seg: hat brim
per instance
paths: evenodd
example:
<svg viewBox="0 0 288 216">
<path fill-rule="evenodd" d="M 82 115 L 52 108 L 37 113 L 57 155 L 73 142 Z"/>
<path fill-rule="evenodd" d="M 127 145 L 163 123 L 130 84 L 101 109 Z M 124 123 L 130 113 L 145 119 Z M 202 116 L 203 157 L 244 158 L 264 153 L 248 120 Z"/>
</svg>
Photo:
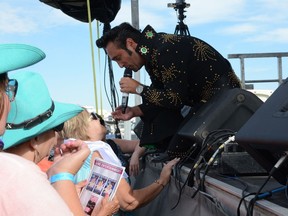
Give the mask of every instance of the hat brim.
<svg viewBox="0 0 288 216">
<path fill-rule="evenodd" d="M 43 51 L 36 47 L 24 44 L 0 44 L 0 74 L 30 66 L 42 60 L 46 57 L 45 53 Z"/>
<path fill-rule="evenodd" d="M 26 130 L 22 128 L 20 129 L 6 129 L 6 130 L 3 136 L 4 148 L 5 149 L 9 148 L 18 144 L 20 144 L 34 137 L 47 131 L 52 129 L 77 115 L 84 110 L 79 106 L 78 105 L 62 103 L 58 102 L 54 102 L 55 106 L 55 108 L 52 116 L 51 117 L 40 124 L 30 129 Z"/>
</svg>

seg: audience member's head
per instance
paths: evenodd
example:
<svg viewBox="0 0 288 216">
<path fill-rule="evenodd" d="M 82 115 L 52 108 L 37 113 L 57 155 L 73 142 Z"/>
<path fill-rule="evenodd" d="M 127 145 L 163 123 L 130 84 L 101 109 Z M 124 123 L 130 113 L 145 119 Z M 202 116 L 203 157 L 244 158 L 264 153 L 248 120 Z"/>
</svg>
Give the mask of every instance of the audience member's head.
<svg viewBox="0 0 288 216">
<path fill-rule="evenodd" d="M 10 109 L 10 104 L 14 99 L 15 95 L 17 92 L 17 82 L 14 80 L 9 80 L 8 72 L 26 67 L 36 63 L 40 61 L 45 58 L 45 53 L 39 49 L 35 47 L 29 45 L 23 44 L 0 44 L 0 135 L 4 134 L 7 116 Z"/>
<path fill-rule="evenodd" d="M 64 127 L 60 135 L 64 138 L 72 138 L 79 139 L 87 141 L 96 141 L 101 140 L 105 137 L 106 133 L 106 130 L 105 123 L 101 116 L 94 112 L 90 113 L 85 109 L 80 113 L 80 114 L 69 120 L 65 122 Z"/>
<path fill-rule="evenodd" d="M 13 77 L 18 83 L 18 87 L 17 94 L 13 102 L 11 102 L 11 108 L 7 120 L 6 131 L 3 137 L 4 144 L 4 150 L 14 153 L 19 154 L 19 152 L 25 152 L 29 149 L 34 150 L 35 154 L 34 162 L 38 162 L 49 154 L 50 150 L 56 145 L 57 141 L 56 132 L 62 130 L 64 122 L 77 115 L 83 110 L 80 106 L 56 102 L 52 100 L 46 85 L 40 74 L 29 72 L 23 72 L 15 75 Z"/>
</svg>

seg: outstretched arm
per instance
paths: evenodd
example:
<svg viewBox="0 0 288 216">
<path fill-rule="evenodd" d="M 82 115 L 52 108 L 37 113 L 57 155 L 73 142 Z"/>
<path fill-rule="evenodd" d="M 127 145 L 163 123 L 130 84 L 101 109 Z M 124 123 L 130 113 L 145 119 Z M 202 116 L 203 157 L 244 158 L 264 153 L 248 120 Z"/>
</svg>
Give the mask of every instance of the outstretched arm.
<svg viewBox="0 0 288 216">
<path fill-rule="evenodd" d="M 129 174 L 133 176 L 137 176 L 139 172 L 140 167 L 139 166 L 139 160 L 141 156 L 145 153 L 146 149 L 145 147 L 140 147 L 139 142 L 138 143 L 135 148 L 134 151 L 131 156 L 129 164 Z"/>
<path fill-rule="evenodd" d="M 137 208 L 141 207 L 145 205 L 151 201 L 157 196 L 158 196 L 164 187 L 169 183 L 172 170 L 176 163 L 178 163 L 179 159 L 175 159 L 165 164 L 161 172 L 159 179 L 154 182 L 148 186 L 144 188 L 135 190 L 133 190 L 127 182 L 123 179 L 121 181 L 117 191 L 116 195 L 119 201 L 121 208 L 127 211 L 131 211 Z"/>
</svg>

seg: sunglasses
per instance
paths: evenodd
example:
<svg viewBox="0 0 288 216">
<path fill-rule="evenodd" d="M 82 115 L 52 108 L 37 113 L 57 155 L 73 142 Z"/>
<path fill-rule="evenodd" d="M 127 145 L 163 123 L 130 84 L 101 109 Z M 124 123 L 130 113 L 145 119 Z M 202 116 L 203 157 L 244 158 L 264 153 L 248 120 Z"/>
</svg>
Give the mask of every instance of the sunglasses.
<svg viewBox="0 0 288 216">
<path fill-rule="evenodd" d="M 12 103 L 15 99 L 15 98 L 17 91 L 18 87 L 18 83 L 16 79 L 9 79 L 8 82 L 7 86 L 5 90 L 7 95 L 8 95 L 10 103 L 11 101 Z"/>
<path fill-rule="evenodd" d="M 101 116 L 94 112 L 91 112 L 90 114 L 92 119 L 95 120 L 99 120 L 101 125 L 104 126 L 105 126 L 105 122 Z"/>
<path fill-rule="evenodd" d="M 64 127 L 64 123 L 62 123 L 52 129 L 55 131 L 56 132 L 61 132 L 62 131 Z"/>
</svg>

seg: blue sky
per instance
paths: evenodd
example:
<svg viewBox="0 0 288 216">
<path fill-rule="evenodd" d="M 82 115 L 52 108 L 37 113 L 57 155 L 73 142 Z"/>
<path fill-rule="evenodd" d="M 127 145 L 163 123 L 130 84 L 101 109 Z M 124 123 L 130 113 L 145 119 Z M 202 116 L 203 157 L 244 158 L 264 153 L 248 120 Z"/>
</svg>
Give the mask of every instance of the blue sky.
<svg viewBox="0 0 288 216">
<path fill-rule="evenodd" d="M 0 17 L 0 43 L 23 43 L 33 45 L 43 50 L 47 56 L 44 60 L 35 65 L 25 69 L 38 72 L 42 74 L 50 90 L 51 95 L 55 100 L 64 102 L 95 106 L 92 67 L 92 62 L 89 33 L 89 25 L 74 19 L 55 9 L 37 0 L 1 0 L 0 5 L 1 10 Z M 201 38 L 213 46 L 226 58 L 228 54 L 243 53 L 288 52 L 288 0 L 282 0 L 200 0 L 186 0 L 191 6 L 186 9 L 184 22 L 188 27 L 191 35 Z M 177 24 L 177 15 L 175 9 L 166 7 L 168 3 L 175 3 L 175 1 L 163 0 L 151 1 L 139 0 L 140 29 L 144 28 L 148 23 L 158 31 L 173 33 Z M 275 79 L 277 75 L 277 59 L 264 58 L 266 59 L 250 59 L 245 61 L 246 79 Z M 95 42 L 97 38 L 95 20 L 92 25 L 96 70 L 98 99 L 100 99 L 99 93 L 102 93 L 103 106 L 99 101 L 98 108 L 110 109 L 105 95 L 104 82 L 109 88 L 109 79 L 104 70 L 105 63 L 102 50 L 99 64 Z M 111 25 L 112 27 L 125 21 L 131 23 L 131 0 L 122 0 L 121 8 Z M 115 83 L 118 89 L 118 82 L 124 71 L 114 64 Z M 240 64 L 238 59 L 229 59 L 238 76 L 240 76 Z M 269 84 L 257 84 L 254 88 L 265 89 L 277 89 L 277 84 Z M 283 60 L 283 77 L 286 78 L 288 74 L 288 62 L 286 56 Z M 141 72 L 141 82 L 149 85 L 149 80 L 143 68 Z M 133 106 L 133 97 L 129 99 L 129 104 Z M 100 32 L 102 32 L 102 26 L 100 22 Z"/>
</svg>

